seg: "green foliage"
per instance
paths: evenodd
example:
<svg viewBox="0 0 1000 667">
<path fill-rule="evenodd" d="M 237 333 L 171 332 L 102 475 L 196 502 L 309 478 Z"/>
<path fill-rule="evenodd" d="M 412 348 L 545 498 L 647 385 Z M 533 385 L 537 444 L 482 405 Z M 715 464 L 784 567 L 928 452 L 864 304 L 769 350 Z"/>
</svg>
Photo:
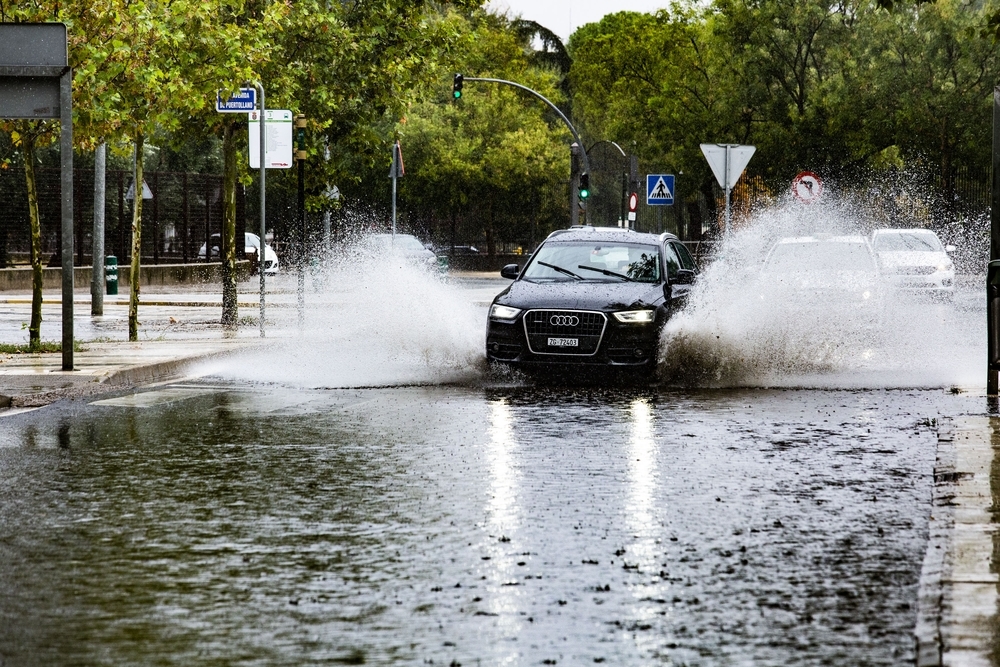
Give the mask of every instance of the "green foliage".
<svg viewBox="0 0 1000 667">
<path fill-rule="evenodd" d="M 452 102 L 449 85 L 453 71 L 464 71 L 469 76 L 508 79 L 533 88 L 557 104 L 561 101 L 559 74 L 546 66 L 532 65 L 532 52 L 505 19 L 477 12 L 462 29 L 460 47 L 455 58 L 446 58 L 436 80 L 423 88 L 424 99 L 414 103 L 393 130 L 403 143 L 408 174 L 401 182 L 400 200 L 426 231 L 436 230 L 440 240 L 449 239 L 453 221 L 466 238 L 484 236 L 490 252 L 498 241 L 527 241 L 535 231 L 536 237 L 566 220 L 570 133 L 547 106 L 531 96 L 504 85 L 466 81 L 462 99 Z M 385 180 L 382 164 L 373 176 Z"/>
<path fill-rule="evenodd" d="M 982 32 L 997 11 L 996 2 L 970 4 L 961 0 L 891 3 L 884 0 L 716 0 L 709 6 L 676 4 L 655 14 L 618 13 L 578 30 L 570 40 L 575 115 L 591 137 L 638 142 L 640 156 L 681 171 L 702 186 L 712 181 L 697 145 L 702 142 L 737 142 L 757 145 L 758 151 L 750 168 L 776 185 L 786 183 L 799 170 L 808 168 L 846 179 L 870 167 L 898 163 L 933 165 L 946 182 L 956 165 L 988 165 L 991 89 L 1000 76 L 996 42 Z M 889 148 L 894 160 L 884 159 Z"/>
</svg>

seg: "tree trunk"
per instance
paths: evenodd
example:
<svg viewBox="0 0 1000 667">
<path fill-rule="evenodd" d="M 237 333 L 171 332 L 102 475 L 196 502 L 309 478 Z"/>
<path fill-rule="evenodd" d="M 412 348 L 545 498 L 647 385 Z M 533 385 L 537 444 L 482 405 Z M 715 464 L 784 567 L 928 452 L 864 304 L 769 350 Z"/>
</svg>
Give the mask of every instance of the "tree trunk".
<svg viewBox="0 0 1000 667">
<path fill-rule="evenodd" d="M 232 123 L 227 123 L 224 130 L 223 145 L 224 169 L 223 198 L 223 246 L 225 253 L 222 263 L 223 275 L 223 284 L 222 325 L 228 328 L 235 328 L 238 324 L 238 313 L 236 267 L 236 173 L 237 169 L 234 130 Z M 241 244 L 245 241 L 240 239 Z"/>
<path fill-rule="evenodd" d="M 29 349 L 34 351 L 40 348 L 40 329 L 42 318 L 42 294 L 43 278 L 41 250 L 41 237 L 36 178 L 34 168 L 35 152 L 34 137 L 29 130 L 23 133 L 23 141 L 22 148 L 24 161 L 30 223 L 31 243 L 32 287 L 32 305 L 29 329 Z"/>
<path fill-rule="evenodd" d="M 141 228 L 143 196 L 143 146 L 144 138 L 142 134 L 138 132 L 135 142 L 135 159 L 132 228 L 132 254 L 130 272 L 130 295 L 128 324 L 129 328 L 129 341 L 137 341 L 138 337 L 137 331 L 138 325 L 137 316 L 140 288 L 139 279 L 141 251 Z"/>
</svg>

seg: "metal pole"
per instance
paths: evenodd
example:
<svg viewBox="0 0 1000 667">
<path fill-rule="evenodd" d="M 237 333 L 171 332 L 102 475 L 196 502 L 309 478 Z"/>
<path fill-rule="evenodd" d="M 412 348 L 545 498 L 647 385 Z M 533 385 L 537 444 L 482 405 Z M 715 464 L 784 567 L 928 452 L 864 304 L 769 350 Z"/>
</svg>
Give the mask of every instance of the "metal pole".
<svg viewBox="0 0 1000 667">
<path fill-rule="evenodd" d="M 1000 360 L 1000 324 L 998 320 L 1000 305 L 1000 285 L 992 284 L 1000 282 L 998 278 L 1000 267 L 992 263 L 1000 258 L 1000 86 L 994 88 L 992 165 L 991 222 L 990 264 L 987 273 L 987 321 L 988 343 L 987 376 L 987 395 L 996 396 L 1000 391 L 1000 369 L 997 364 Z"/>
<path fill-rule="evenodd" d="M 300 158 L 298 162 L 298 223 L 297 262 L 298 266 L 297 277 L 297 300 L 298 324 L 300 331 L 304 328 L 305 308 L 304 298 L 305 280 L 306 247 L 305 218 L 304 173 L 304 166 L 305 160 Z"/>
<path fill-rule="evenodd" d="M 258 81 L 254 83 L 259 95 L 259 106 L 260 149 L 259 158 L 260 203 L 259 224 L 258 269 L 260 281 L 259 329 L 261 338 L 265 338 L 265 296 L 266 288 L 265 273 L 266 239 L 266 166 L 265 160 L 266 152 L 265 92 L 262 83 Z"/>
<path fill-rule="evenodd" d="M 731 218 L 730 199 L 731 188 L 730 177 L 730 160 L 731 144 L 725 144 L 725 170 L 724 174 L 725 178 L 725 209 L 724 232 L 728 232 L 730 227 Z"/>
<path fill-rule="evenodd" d="M 60 129 L 61 183 L 62 251 L 61 255 L 62 271 L 62 370 L 69 371 L 74 370 L 74 331 L 73 308 L 74 284 L 74 260 L 73 256 L 74 242 L 73 213 L 73 137 L 72 114 L 72 70 L 68 67 L 60 79 Z"/>
<path fill-rule="evenodd" d="M 92 256 L 91 307 L 91 316 L 103 316 L 103 297 L 105 289 L 104 263 L 105 247 L 104 243 L 105 229 L 106 173 L 106 142 L 101 142 L 97 147 L 95 152 L 94 183 L 94 208 Z"/>
<path fill-rule="evenodd" d="M 580 170 L 580 154 L 583 153 L 580 144 L 575 142 L 570 146 L 571 154 L 570 209 L 571 219 L 571 226 L 575 226 L 579 224 L 579 192 Z"/>
<path fill-rule="evenodd" d="M 392 241 L 394 244 L 394 238 L 396 234 L 397 224 L 397 211 L 396 207 L 397 189 L 397 175 L 398 171 L 397 154 L 397 148 L 394 142 L 392 150 L 392 229 Z"/>
</svg>

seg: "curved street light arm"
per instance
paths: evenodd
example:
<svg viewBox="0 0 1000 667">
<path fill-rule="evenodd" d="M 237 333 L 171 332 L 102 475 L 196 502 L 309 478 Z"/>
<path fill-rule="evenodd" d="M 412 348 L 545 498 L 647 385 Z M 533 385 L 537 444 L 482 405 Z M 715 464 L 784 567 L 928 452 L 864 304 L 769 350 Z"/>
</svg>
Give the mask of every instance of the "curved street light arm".
<svg viewBox="0 0 1000 667">
<path fill-rule="evenodd" d="M 593 148 L 602 143 L 607 143 L 613 146 L 619 151 L 622 156 L 627 158 L 627 155 L 624 151 L 616 142 L 609 140 L 600 140 L 591 145 L 590 149 L 585 149 L 588 154 Z"/>
<path fill-rule="evenodd" d="M 559 108 L 541 94 L 523 85 L 511 81 L 491 78 L 464 77 L 464 81 L 476 81 L 497 83 L 511 86 L 524 91 L 534 96 L 544 102 L 554 111 L 555 111 L 571 132 L 576 142 L 581 148 L 581 154 L 584 165 L 584 173 L 590 173 L 590 165 L 584 145 L 576 129 Z"/>
</svg>

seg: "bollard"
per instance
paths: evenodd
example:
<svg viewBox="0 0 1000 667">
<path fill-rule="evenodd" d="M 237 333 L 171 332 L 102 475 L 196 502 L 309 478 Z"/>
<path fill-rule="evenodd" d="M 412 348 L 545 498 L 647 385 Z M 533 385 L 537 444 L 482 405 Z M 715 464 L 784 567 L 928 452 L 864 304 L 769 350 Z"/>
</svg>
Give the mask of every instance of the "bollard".
<svg viewBox="0 0 1000 667">
<path fill-rule="evenodd" d="M 105 271 L 106 291 L 107 295 L 118 295 L 118 266 L 117 257 L 110 255 L 105 257 Z"/>
<path fill-rule="evenodd" d="M 987 395 L 997 395 L 1000 370 L 1000 259 L 989 262 L 987 276 L 987 294 L 988 362 Z"/>
</svg>

